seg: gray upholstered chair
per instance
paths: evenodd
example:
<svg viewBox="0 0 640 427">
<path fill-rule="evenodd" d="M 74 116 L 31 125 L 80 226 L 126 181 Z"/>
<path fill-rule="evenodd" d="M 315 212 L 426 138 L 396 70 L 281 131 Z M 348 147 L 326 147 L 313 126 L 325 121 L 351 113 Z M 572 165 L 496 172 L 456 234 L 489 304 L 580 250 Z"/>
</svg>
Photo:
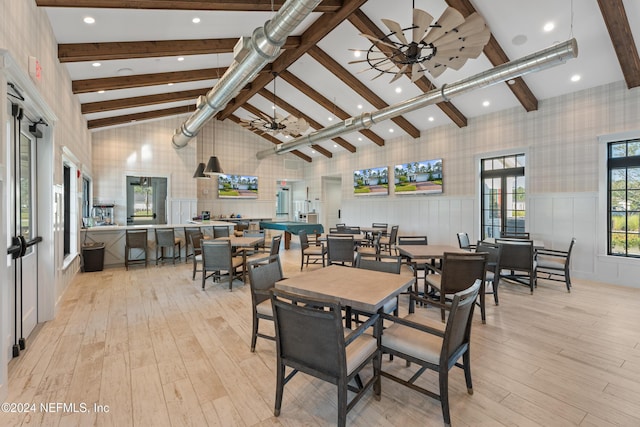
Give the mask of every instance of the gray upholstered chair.
<svg viewBox="0 0 640 427">
<path fill-rule="evenodd" d="M 449 371 L 454 365 L 463 369 L 468 393 L 473 395 L 470 361 L 470 337 L 473 313 L 477 296 L 482 283 L 480 278 L 469 287 L 453 295 L 447 320 L 444 330 L 429 325 L 421 321 L 420 315 L 410 314 L 403 318 L 386 314 L 381 315 L 385 321 L 394 323 L 383 331 L 381 339 L 381 353 L 404 359 L 408 362 L 419 365 L 417 373 L 407 362 L 407 379 L 403 379 L 396 369 L 394 373 L 382 371 L 380 375 L 440 401 L 445 425 L 451 426 L 448 391 Z M 439 388 L 438 394 L 414 383 L 426 369 L 438 372 Z M 412 293 L 411 298 L 416 300 L 409 306 L 414 307 L 416 302 L 429 302 L 425 298 Z M 462 357 L 462 364 L 458 361 Z"/>
<path fill-rule="evenodd" d="M 202 253 L 202 289 L 205 290 L 205 282 L 208 277 L 213 277 L 214 281 L 221 279 L 221 272 L 225 272 L 229 280 L 229 290 L 232 291 L 234 278 L 242 279 L 244 266 L 242 258 L 233 256 L 230 240 L 213 240 L 211 241 L 202 241 L 201 247 Z"/>
<path fill-rule="evenodd" d="M 194 253 L 193 248 L 191 245 L 191 240 L 190 235 L 193 233 L 198 233 L 203 234 L 200 227 L 184 227 L 185 243 L 185 262 L 188 262 L 189 257 L 195 256 Z"/>
<path fill-rule="evenodd" d="M 175 232 L 173 228 L 155 228 L 156 250 L 156 266 L 158 262 L 167 259 L 165 255 L 165 249 L 171 249 L 171 260 L 175 266 L 175 260 L 180 258 L 182 240 L 175 236 Z"/>
<path fill-rule="evenodd" d="M 301 265 L 300 270 L 302 270 L 305 264 L 305 259 L 307 267 L 311 258 L 314 264 L 321 260 L 323 268 L 325 265 L 325 258 L 327 253 L 327 249 L 325 245 L 321 242 L 317 245 L 310 245 L 308 239 L 306 231 L 302 230 L 297 234 L 300 240 L 301 252 Z"/>
<path fill-rule="evenodd" d="M 364 253 L 356 253 L 355 264 L 356 268 L 389 273 L 396 274 L 400 274 L 402 263 L 401 257 L 397 256 L 392 256 L 380 254 Z M 398 316 L 398 297 L 389 301 L 383 306 L 383 311 L 387 313 L 395 312 L 393 313 Z"/>
<path fill-rule="evenodd" d="M 259 250 L 252 254 L 246 257 L 246 262 L 247 264 L 254 261 L 254 260 L 259 259 L 264 260 L 268 256 L 278 255 L 280 249 L 282 237 L 281 233 L 276 235 L 273 235 L 269 246 L 269 250 Z"/>
<path fill-rule="evenodd" d="M 342 321 L 342 307 L 334 301 L 313 299 L 285 292 L 275 289 L 272 294 L 272 304 L 276 335 L 277 363 L 277 378 L 274 416 L 279 416 L 282 406 L 284 386 L 299 371 L 336 385 L 338 390 L 337 405 L 338 409 L 337 426 L 345 427 L 347 413 L 373 385 L 377 400 L 380 395 L 380 355 L 376 339 L 372 334 L 364 333 L 377 322 L 379 315 L 375 314 L 354 330 L 344 329 Z M 359 388 L 349 384 L 365 367 L 373 365 L 373 373 L 366 383 Z M 354 397 L 348 402 L 348 391 L 355 393 Z M 287 375 L 286 368 L 292 368 Z"/>
<path fill-rule="evenodd" d="M 202 269 L 198 269 L 198 265 L 202 266 L 202 256 L 201 243 L 204 238 L 203 233 L 199 231 L 192 231 L 188 233 L 189 238 L 193 253 L 192 252 L 193 260 L 193 269 L 192 280 L 195 280 L 196 274 L 198 272 L 202 272 Z"/>
<path fill-rule="evenodd" d="M 129 266 L 133 264 L 144 264 L 145 268 L 146 268 L 148 261 L 148 255 L 147 251 L 148 247 L 148 239 L 147 237 L 148 233 L 147 229 L 127 229 L 125 233 L 125 266 L 128 271 Z M 143 258 L 138 257 L 132 258 L 132 250 L 137 250 L 138 254 L 142 254 Z"/>
<path fill-rule="evenodd" d="M 382 236 L 381 241 L 380 239 L 381 250 L 387 251 L 389 255 L 392 255 L 391 249 L 396 243 L 399 228 L 400 227 L 396 225 L 392 227 L 388 236 Z"/>
<path fill-rule="evenodd" d="M 468 234 L 465 232 L 458 232 L 457 235 L 459 246 L 461 249 L 469 251 L 473 251 L 476 249 L 476 245 L 472 245 L 470 242 Z"/>
<path fill-rule="evenodd" d="M 516 239 L 496 239 L 496 243 L 503 246 L 500 267 L 499 278 L 509 280 L 513 282 L 530 287 L 530 292 L 532 295 L 537 284 L 536 281 L 537 276 L 536 269 L 535 253 L 532 240 Z"/>
<path fill-rule="evenodd" d="M 468 288 L 474 284 L 476 280 L 484 281 L 485 277 L 487 253 L 463 253 L 445 252 L 443 257 L 441 274 L 431 274 L 426 277 L 426 283 L 437 294 L 435 303 L 432 299 L 432 304 L 439 306 L 441 309 L 441 316 L 443 323 L 445 320 L 445 310 L 450 308 L 451 297 L 458 292 Z"/>
<path fill-rule="evenodd" d="M 329 265 L 334 264 L 344 265 L 348 264 L 353 267 L 355 251 L 353 235 L 333 235 L 329 234 L 327 237 L 327 262 Z"/>
<path fill-rule="evenodd" d="M 486 323 L 486 294 L 492 294 L 494 298 L 494 302 L 496 306 L 499 305 L 499 299 L 498 295 L 499 285 L 499 276 L 496 272 L 500 272 L 500 262 L 503 246 L 497 244 L 493 244 L 481 241 L 478 241 L 476 245 L 476 253 L 486 253 L 487 257 L 487 264 L 484 283 L 479 293 L 479 299 L 478 303 L 480 307 L 482 323 Z M 486 287 L 491 287 L 489 292 Z"/>
<path fill-rule="evenodd" d="M 229 227 L 225 226 L 214 226 L 213 229 L 213 237 L 214 239 L 222 237 L 229 237 L 230 235 L 230 231 Z"/>
<path fill-rule="evenodd" d="M 571 290 L 570 267 L 571 256 L 572 250 L 576 242 L 576 238 L 572 238 L 569 247 L 567 251 L 544 249 L 540 249 L 536 251 L 537 273 L 542 279 L 564 282 L 569 293 Z"/>
<path fill-rule="evenodd" d="M 275 340 L 274 336 L 259 332 L 259 319 L 273 321 L 273 312 L 271 302 L 271 292 L 275 283 L 283 278 L 283 274 L 279 256 L 280 255 L 276 254 L 253 260 L 247 264 L 248 273 L 250 282 L 252 305 L 252 327 L 251 352 L 255 351 L 256 342 L 258 337 Z"/>
<path fill-rule="evenodd" d="M 418 293 L 420 279 L 426 281 L 426 276 L 430 270 L 427 266 L 427 260 L 421 263 L 414 261 L 408 263 L 414 273 L 415 281 L 415 289 Z M 417 236 L 397 236 L 397 245 L 428 245 L 428 239 L 426 235 L 419 235 Z M 431 260 L 432 267 L 436 265 L 436 260 Z M 425 287 L 424 292 L 427 292 L 425 281 Z"/>
</svg>

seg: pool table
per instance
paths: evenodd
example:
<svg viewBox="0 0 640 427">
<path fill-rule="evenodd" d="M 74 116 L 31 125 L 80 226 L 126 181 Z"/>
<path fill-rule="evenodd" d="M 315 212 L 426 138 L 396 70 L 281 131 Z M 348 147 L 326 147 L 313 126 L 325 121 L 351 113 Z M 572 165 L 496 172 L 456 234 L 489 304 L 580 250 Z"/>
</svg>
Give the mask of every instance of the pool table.
<svg viewBox="0 0 640 427">
<path fill-rule="evenodd" d="M 260 228 L 265 229 L 284 230 L 284 235 L 285 249 L 290 249 L 291 234 L 297 235 L 300 230 L 305 230 L 308 235 L 321 235 L 324 231 L 322 224 L 315 224 L 302 222 L 280 221 L 260 221 Z"/>
</svg>

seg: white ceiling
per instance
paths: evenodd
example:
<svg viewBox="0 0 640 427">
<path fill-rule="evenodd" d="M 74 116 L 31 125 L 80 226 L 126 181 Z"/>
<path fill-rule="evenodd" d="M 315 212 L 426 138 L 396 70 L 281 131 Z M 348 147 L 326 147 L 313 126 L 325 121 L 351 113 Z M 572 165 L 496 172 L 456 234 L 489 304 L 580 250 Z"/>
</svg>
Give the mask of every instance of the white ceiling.
<svg viewBox="0 0 640 427">
<path fill-rule="evenodd" d="M 508 57 L 514 60 L 573 37 L 578 40 L 579 56 L 563 65 L 523 77 L 526 83 L 538 101 L 564 94 L 618 81 L 624 78 L 597 2 L 584 0 L 471 0 L 472 4 L 485 19 L 493 35 Z M 46 7 L 58 43 L 72 43 L 237 38 L 249 35 L 272 16 L 272 12 L 240 12 Z M 391 75 L 372 80 L 376 73 L 372 71 L 358 72 L 365 68 L 362 64 L 347 64 L 355 58 L 349 48 L 367 50 L 371 45 L 350 22 L 344 21 L 317 45 L 390 105 L 421 94 L 421 90 L 404 77 L 390 84 Z M 233 54 L 186 55 L 180 62 L 177 56 L 142 59 L 100 60 L 101 67 L 91 66 L 94 61 L 65 63 L 73 81 L 131 74 L 145 74 L 221 67 L 225 68 L 231 63 Z M 289 67 L 289 71 L 351 115 L 377 110 L 358 94 L 306 53 Z M 523 108 L 505 83 L 454 98 L 452 102 L 467 119 L 514 107 Z M 78 94 L 81 104 L 201 88 L 204 93 L 216 83 L 215 75 L 210 80 L 82 94 Z M 369 0 L 360 9 L 383 30 L 382 18 L 391 18 L 406 27 L 411 25 L 412 0 Z M 325 126 L 336 122 L 336 116 L 278 77 L 276 95 Z M 491 68 L 491 62 L 482 54 L 478 59 L 471 59 L 459 70 L 447 70 L 438 78 L 427 77 L 438 87 L 446 83 L 451 83 Z M 451 120 L 436 106 L 430 106 L 403 116 L 420 130 L 451 124 Z M 195 104 L 194 100 L 86 114 L 89 120 Z M 640 43 L 640 0 L 625 0 L 624 4 L 634 39 Z M 397 124 L 388 121 L 374 126 L 372 130 L 385 139 L 407 134 Z M 437 18 L 446 6 L 445 0 L 415 0 L 415 5 Z M 271 102 L 256 94 L 248 102 L 271 115 Z M 344 136 L 345 140 L 357 147 L 373 143 L 359 133 Z M 313 12 L 292 35 L 301 35 L 322 13 Z M 319 144 L 331 152 L 345 151 L 331 140 Z M 244 120 L 252 115 L 240 107 L 234 114 Z M 548 21 L 555 24 L 555 30 L 546 33 L 543 28 Z M 301 152 L 313 157 L 322 155 L 302 147 Z M 95 24 L 85 24 L 82 19 L 88 16 L 95 18 Z M 579 82 L 570 81 L 573 75 L 581 75 Z M 200 17 L 200 24 L 191 23 L 194 17 Z M 265 87 L 273 92 L 273 82 Z M 481 104 L 485 101 L 491 102 L 487 108 Z M 279 113 L 286 116 L 288 112 L 278 109 Z"/>
</svg>

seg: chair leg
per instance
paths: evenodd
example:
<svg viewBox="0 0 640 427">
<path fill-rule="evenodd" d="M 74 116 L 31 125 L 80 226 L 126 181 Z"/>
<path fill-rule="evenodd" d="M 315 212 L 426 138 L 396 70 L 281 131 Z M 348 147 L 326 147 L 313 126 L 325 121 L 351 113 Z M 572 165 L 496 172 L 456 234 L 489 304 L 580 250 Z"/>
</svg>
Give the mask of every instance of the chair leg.
<svg viewBox="0 0 640 427">
<path fill-rule="evenodd" d="M 467 387 L 468 394 L 472 395 L 473 394 L 473 390 L 471 374 L 470 361 L 470 352 L 468 348 L 467 350 L 463 355 L 463 360 L 465 379 Z"/>
<path fill-rule="evenodd" d="M 485 300 L 486 296 L 486 291 L 485 287 L 487 282 L 483 282 L 480 291 L 480 296 L 479 300 L 480 304 L 481 318 L 483 324 L 486 324 Z"/>
<path fill-rule="evenodd" d="M 280 414 L 283 393 L 284 383 L 285 368 L 283 364 L 279 362 L 277 365 L 277 377 L 276 392 L 274 410 L 274 416 L 278 417 Z"/>
<path fill-rule="evenodd" d="M 196 272 L 196 265 L 197 263 L 194 256 L 193 265 L 193 269 L 192 280 L 195 280 Z"/>
<path fill-rule="evenodd" d="M 571 292 L 571 284 L 570 273 L 568 269 L 566 270 L 565 271 L 565 281 L 568 293 L 569 292 Z"/>
<path fill-rule="evenodd" d="M 442 410 L 444 421 L 444 426 L 450 427 L 451 425 L 450 413 L 448 395 L 448 371 L 446 362 L 440 366 L 439 379 L 439 386 L 440 398 Z"/>
<path fill-rule="evenodd" d="M 206 271 L 203 265 L 202 276 L 202 290 L 206 289 L 205 288 L 206 272 Z"/>
<path fill-rule="evenodd" d="M 494 280 L 492 282 L 494 299 L 495 305 L 498 306 L 499 304 L 498 290 L 499 286 L 499 277 L 496 281 L 496 276 L 494 276 Z"/>
<path fill-rule="evenodd" d="M 345 379 L 340 379 L 337 384 L 338 388 L 338 423 L 338 427 L 346 427 L 347 402 L 347 385 Z"/>
<path fill-rule="evenodd" d="M 258 318 L 256 314 L 254 308 L 253 319 L 252 329 L 251 348 L 251 352 L 255 352 L 255 348 L 257 340 L 258 328 L 259 319 Z"/>
</svg>

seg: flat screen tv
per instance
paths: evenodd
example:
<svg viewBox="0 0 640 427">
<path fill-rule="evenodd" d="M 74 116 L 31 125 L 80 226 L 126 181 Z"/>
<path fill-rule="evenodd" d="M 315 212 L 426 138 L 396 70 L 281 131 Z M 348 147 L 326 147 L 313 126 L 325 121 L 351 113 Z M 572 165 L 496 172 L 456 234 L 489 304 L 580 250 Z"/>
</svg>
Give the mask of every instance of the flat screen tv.
<svg viewBox="0 0 640 427">
<path fill-rule="evenodd" d="M 378 168 L 373 168 L 357 170 L 354 171 L 354 195 L 359 196 L 383 196 L 389 194 L 388 183 L 388 167 L 376 167 Z"/>
<path fill-rule="evenodd" d="M 234 175 L 230 175 L 222 174 L 218 176 L 218 194 L 219 198 L 234 198 L 238 199 L 243 198 L 258 198 L 258 176 Z"/>
<path fill-rule="evenodd" d="M 407 194 L 434 194 L 443 192 L 443 178 L 442 159 L 434 159 L 425 161 L 413 162 L 396 165 L 394 171 L 395 193 L 400 195 Z"/>
</svg>

